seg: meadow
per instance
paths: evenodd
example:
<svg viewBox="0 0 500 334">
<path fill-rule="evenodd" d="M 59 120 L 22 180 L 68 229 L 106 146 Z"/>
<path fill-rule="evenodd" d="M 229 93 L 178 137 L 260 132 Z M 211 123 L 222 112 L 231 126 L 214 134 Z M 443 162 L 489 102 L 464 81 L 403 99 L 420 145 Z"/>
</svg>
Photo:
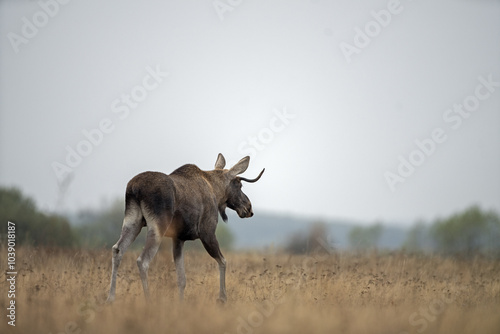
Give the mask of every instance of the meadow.
<svg viewBox="0 0 500 334">
<path fill-rule="evenodd" d="M 81 250 L 38 248 L 18 248 L 16 254 L 16 327 L 8 326 L 6 315 L 8 283 L 5 278 L 0 282 L 2 317 L 0 333 L 108 333 L 390 333 L 500 333 L 500 261 L 479 257 L 461 259 L 424 255 L 372 252 L 363 254 L 343 253 L 300 255 L 291 255 L 274 251 L 249 253 L 226 252 L 228 302 L 222 306 L 216 303 L 219 282 L 217 264 L 204 252 L 189 249 L 185 256 L 187 283 L 184 303 L 178 300 L 175 270 L 170 250 L 163 246 L 152 263 L 149 274 L 152 297 L 149 302 L 145 302 L 136 263 L 139 251 L 130 250 L 125 255 L 118 275 L 116 301 L 110 305 L 104 304 L 108 292 L 111 262 L 111 250 Z M 6 268 L 6 249 L 1 248 L 1 268 Z"/>
</svg>

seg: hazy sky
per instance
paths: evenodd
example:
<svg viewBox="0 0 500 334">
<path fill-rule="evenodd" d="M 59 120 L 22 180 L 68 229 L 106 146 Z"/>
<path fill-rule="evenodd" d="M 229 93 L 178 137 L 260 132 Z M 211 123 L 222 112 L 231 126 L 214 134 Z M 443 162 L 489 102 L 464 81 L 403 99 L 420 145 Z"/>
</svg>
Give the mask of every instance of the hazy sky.
<svg viewBox="0 0 500 334">
<path fill-rule="evenodd" d="M 263 167 L 267 169 L 260 182 L 243 187 L 253 203 L 255 213 L 269 211 L 329 218 L 410 223 L 419 218 L 434 219 L 475 204 L 500 210 L 500 2 L 492 0 L 310 1 L 192 1 L 0 0 L 0 186 L 18 186 L 45 210 L 69 210 L 99 206 L 102 201 L 124 196 L 127 181 L 141 171 L 154 170 L 168 173 L 185 163 L 194 163 L 204 170 L 212 169 L 219 151 L 232 163 L 250 153 L 252 162 L 245 176 L 254 178 Z"/>
</svg>

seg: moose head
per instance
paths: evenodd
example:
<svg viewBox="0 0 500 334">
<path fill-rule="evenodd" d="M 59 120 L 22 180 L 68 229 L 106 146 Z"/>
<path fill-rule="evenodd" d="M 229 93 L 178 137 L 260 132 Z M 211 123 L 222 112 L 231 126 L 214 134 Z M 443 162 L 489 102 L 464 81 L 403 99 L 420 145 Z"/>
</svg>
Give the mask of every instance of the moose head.
<svg viewBox="0 0 500 334">
<path fill-rule="evenodd" d="M 250 159 L 249 155 L 243 158 L 230 169 L 224 169 L 226 162 L 224 156 L 219 153 L 217 160 L 215 164 L 215 170 L 221 171 L 221 178 L 225 192 L 224 201 L 219 204 L 219 212 L 223 220 L 226 222 L 228 218 L 225 212 L 226 206 L 237 212 L 238 216 L 241 218 L 248 218 L 253 216 L 252 206 L 250 200 L 242 191 L 242 181 L 253 183 L 259 180 L 265 170 L 265 167 L 255 179 L 249 179 L 237 176 L 243 173 L 247 170 Z"/>
</svg>

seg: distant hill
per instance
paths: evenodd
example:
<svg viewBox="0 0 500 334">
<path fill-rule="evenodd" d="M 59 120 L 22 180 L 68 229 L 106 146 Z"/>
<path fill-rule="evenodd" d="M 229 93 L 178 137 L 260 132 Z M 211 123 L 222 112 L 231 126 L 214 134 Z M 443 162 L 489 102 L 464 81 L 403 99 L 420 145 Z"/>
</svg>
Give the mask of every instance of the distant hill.
<svg viewBox="0 0 500 334">
<path fill-rule="evenodd" d="M 357 224 L 354 222 L 335 220 L 322 220 L 265 213 L 260 213 L 251 218 L 245 219 L 240 219 L 236 214 L 232 212 L 228 212 L 229 219 L 228 226 L 235 238 L 234 247 L 237 249 L 247 249 L 268 247 L 271 246 L 280 247 L 284 246 L 291 236 L 297 233 L 307 233 L 312 223 L 320 221 L 327 224 L 328 233 L 327 237 L 332 247 L 342 250 L 349 248 L 349 232 Z M 405 241 L 408 229 L 384 225 L 383 231 L 378 243 L 378 247 L 382 249 L 395 249 L 400 248 Z"/>
</svg>

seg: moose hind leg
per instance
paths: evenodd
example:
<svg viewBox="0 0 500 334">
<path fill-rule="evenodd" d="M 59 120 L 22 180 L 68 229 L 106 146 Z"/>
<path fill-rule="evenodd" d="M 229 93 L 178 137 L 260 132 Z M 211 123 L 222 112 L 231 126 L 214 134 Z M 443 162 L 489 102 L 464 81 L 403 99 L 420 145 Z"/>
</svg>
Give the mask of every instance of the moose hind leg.
<svg viewBox="0 0 500 334">
<path fill-rule="evenodd" d="M 144 292 L 146 299 L 149 299 L 148 276 L 148 271 L 150 263 L 156 254 L 158 250 L 161 243 L 161 239 L 162 235 L 157 231 L 157 227 L 153 223 L 151 227 L 148 221 L 148 231 L 146 239 L 146 243 L 144 248 L 140 256 L 138 257 L 137 262 L 142 283 Z"/>
<path fill-rule="evenodd" d="M 120 237 L 118 241 L 112 248 L 112 269 L 110 289 L 108 297 L 107 302 L 113 302 L 115 298 L 116 282 L 117 272 L 120 265 L 121 260 L 126 250 L 135 239 L 140 232 L 142 228 L 142 215 L 137 211 L 131 209 L 125 216 Z"/>
<path fill-rule="evenodd" d="M 227 301 L 227 297 L 225 283 L 226 261 L 221 252 L 215 234 L 213 234 L 201 240 L 208 254 L 217 261 L 219 267 L 220 279 L 220 287 L 219 298 L 216 300 L 221 303 L 225 303 Z"/>
</svg>

